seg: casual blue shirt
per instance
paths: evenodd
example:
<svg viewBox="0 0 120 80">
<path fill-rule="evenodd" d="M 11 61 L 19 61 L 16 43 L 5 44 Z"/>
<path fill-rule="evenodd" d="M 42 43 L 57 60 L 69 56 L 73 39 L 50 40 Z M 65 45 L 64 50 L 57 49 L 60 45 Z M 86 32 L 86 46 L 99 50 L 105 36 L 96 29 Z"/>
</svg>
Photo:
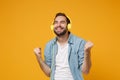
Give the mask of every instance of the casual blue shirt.
<svg viewBox="0 0 120 80">
<path fill-rule="evenodd" d="M 69 53 L 68 57 L 68 61 L 71 72 L 74 79 L 75 80 L 83 80 L 81 69 L 81 65 L 83 64 L 84 54 L 84 46 L 86 42 L 86 41 L 81 38 L 78 37 L 70 33 L 68 40 L 69 47 L 68 48 L 68 55 Z M 57 53 L 58 49 L 57 40 L 57 38 L 55 38 L 51 40 L 46 44 L 46 47 L 44 53 L 45 58 L 45 62 L 51 69 L 50 80 L 54 80 L 55 68 L 56 68 L 55 65 L 55 57 Z"/>
</svg>

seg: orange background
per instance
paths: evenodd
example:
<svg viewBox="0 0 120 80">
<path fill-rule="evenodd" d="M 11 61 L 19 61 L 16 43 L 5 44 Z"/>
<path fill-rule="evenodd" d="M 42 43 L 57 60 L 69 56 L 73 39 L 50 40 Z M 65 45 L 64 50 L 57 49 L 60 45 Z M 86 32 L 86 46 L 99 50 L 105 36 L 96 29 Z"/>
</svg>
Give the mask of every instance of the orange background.
<svg viewBox="0 0 120 80">
<path fill-rule="evenodd" d="M 43 56 L 44 49 L 46 42 L 47 42 L 54 37 L 54 35 L 50 29 L 50 26 L 53 20 L 54 16 L 57 12 L 63 12 L 67 14 L 70 18 L 72 22 L 72 27 L 71 32 L 74 34 L 87 40 L 91 40 L 94 44 L 94 46 L 92 50 L 92 67 L 89 75 L 84 75 L 85 80 L 120 80 L 120 46 L 120 12 L 120 1 L 118 0 L 0 0 L 0 80 L 48 80 L 48 79 L 39 67 L 35 56 L 32 50 L 36 47 L 41 47 L 42 49 L 42 54 Z"/>
</svg>

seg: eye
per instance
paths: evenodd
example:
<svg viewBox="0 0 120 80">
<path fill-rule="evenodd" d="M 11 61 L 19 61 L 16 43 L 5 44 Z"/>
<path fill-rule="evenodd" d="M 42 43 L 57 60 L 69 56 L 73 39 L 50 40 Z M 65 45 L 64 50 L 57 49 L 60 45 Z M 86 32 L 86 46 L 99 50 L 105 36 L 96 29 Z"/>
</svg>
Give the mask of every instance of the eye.
<svg viewBox="0 0 120 80">
<path fill-rule="evenodd" d="M 57 24 L 58 22 L 59 21 L 54 21 L 53 25 L 54 24 Z"/>
<path fill-rule="evenodd" d="M 65 24 L 65 21 L 61 21 L 62 24 Z"/>
</svg>

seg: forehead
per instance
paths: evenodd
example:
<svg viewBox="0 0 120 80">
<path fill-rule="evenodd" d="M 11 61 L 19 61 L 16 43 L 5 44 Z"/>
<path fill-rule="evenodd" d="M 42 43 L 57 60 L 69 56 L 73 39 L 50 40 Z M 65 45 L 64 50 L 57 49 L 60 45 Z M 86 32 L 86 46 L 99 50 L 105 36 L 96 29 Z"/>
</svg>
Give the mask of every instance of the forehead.
<svg viewBox="0 0 120 80">
<path fill-rule="evenodd" d="M 64 16 L 57 16 L 55 19 L 55 21 L 66 21 L 66 17 Z"/>
</svg>

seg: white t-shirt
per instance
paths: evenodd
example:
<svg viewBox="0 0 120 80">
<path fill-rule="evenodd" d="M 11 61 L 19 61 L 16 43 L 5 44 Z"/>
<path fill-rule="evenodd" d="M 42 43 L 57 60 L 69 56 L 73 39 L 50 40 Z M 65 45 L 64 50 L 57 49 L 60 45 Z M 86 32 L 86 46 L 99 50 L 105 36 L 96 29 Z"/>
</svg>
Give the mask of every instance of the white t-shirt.
<svg viewBox="0 0 120 80">
<path fill-rule="evenodd" d="M 56 65 L 55 63 L 56 68 L 55 73 L 55 78 L 54 76 L 55 80 L 74 80 L 71 72 L 70 69 L 68 62 L 68 45 L 70 44 L 66 43 L 66 44 L 62 46 L 57 42 L 58 46 L 58 53 L 57 53 L 55 61 L 56 61 Z"/>
</svg>

